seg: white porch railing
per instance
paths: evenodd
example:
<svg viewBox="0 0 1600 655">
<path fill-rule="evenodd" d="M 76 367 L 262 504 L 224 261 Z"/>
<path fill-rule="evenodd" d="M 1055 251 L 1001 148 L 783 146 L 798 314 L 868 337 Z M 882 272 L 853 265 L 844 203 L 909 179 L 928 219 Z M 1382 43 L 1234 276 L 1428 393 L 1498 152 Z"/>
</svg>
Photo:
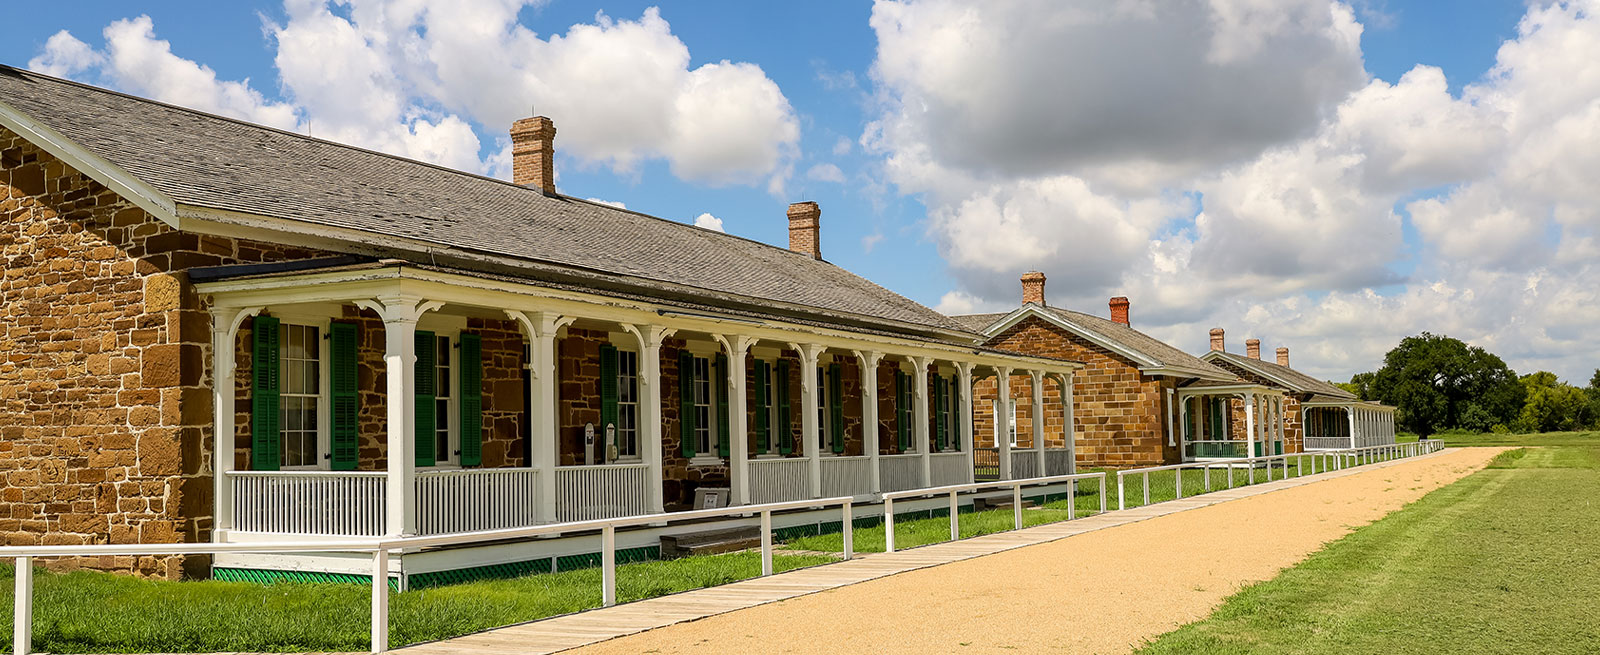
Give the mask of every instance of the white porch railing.
<svg viewBox="0 0 1600 655">
<path fill-rule="evenodd" d="M 994 488 L 1009 488 L 1012 492 L 1013 524 L 1016 530 L 1024 528 L 1022 487 L 1066 483 L 1068 520 L 1076 519 L 1076 490 L 1079 481 L 1093 480 L 1098 484 L 1099 513 L 1104 514 L 1107 509 L 1107 492 L 1108 472 L 1103 472 L 1002 481 L 992 481 L 935 487 L 897 492 L 887 492 L 883 494 L 883 514 L 885 526 L 886 552 L 896 552 L 894 502 L 899 499 L 939 495 L 948 495 L 949 532 L 951 541 L 960 540 L 959 517 L 959 493 Z"/>
<path fill-rule="evenodd" d="M 1032 450 L 1011 450 L 1012 462 L 1011 479 L 1020 479 L 1040 477 L 1042 473 L 1039 469 L 1039 452 Z"/>
<path fill-rule="evenodd" d="M 1117 483 L 1118 509 L 1153 504 L 1152 474 L 1172 473 L 1170 478 L 1161 474 L 1159 497 L 1153 502 L 1162 502 L 1210 492 L 1218 488 L 1233 488 L 1235 484 L 1235 468 L 1242 469 L 1246 484 L 1256 484 L 1258 468 L 1268 481 L 1297 477 L 1436 452 L 1443 446 L 1435 441 L 1335 450 L 1317 451 L 1215 461 L 1196 462 L 1122 470 L 1116 473 Z M 1127 498 L 1127 478 L 1137 478 L 1137 495 L 1131 504 Z M 1185 483 L 1184 471 L 1189 471 L 1189 483 Z M 1213 482 L 1214 471 L 1219 477 Z M 1295 464 L 1291 473 L 1291 463 Z"/>
<path fill-rule="evenodd" d="M 1331 450 L 1346 449 L 1352 446 L 1350 437 L 1305 437 L 1303 445 L 1304 449 L 1309 451 L 1314 450 Z"/>
<path fill-rule="evenodd" d="M 648 514 L 648 464 L 639 463 L 556 467 L 557 520 L 561 522 L 604 519 Z"/>
<path fill-rule="evenodd" d="M 968 465 L 965 453 L 956 452 L 954 453 L 937 453 L 931 455 L 931 486 L 944 486 L 971 483 L 973 471 Z"/>
<path fill-rule="evenodd" d="M 1075 461 L 1073 451 L 1063 448 L 1047 448 L 1045 454 L 1046 471 L 1043 473 L 1047 476 L 1067 475 L 1073 473 Z"/>
<path fill-rule="evenodd" d="M 998 480 L 1000 476 L 999 449 L 991 447 L 974 449 L 974 476 L 976 480 Z"/>
<path fill-rule="evenodd" d="M 750 503 L 759 503 L 783 502 L 808 498 L 810 494 L 809 460 L 805 458 L 789 457 L 785 458 L 751 460 L 748 465 L 750 480 Z"/>
<path fill-rule="evenodd" d="M 871 459 L 866 456 L 853 456 L 851 457 L 829 457 L 821 459 L 822 495 L 826 497 L 853 496 L 871 494 Z"/>
<path fill-rule="evenodd" d="M 880 480 L 883 492 L 891 492 L 907 490 L 923 487 L 921 479 L 921 454 L 901 454 L 880 456 Z"/>
<path fill-rule="evenodd" d="M 416 473 L 416 486 L 419 535 L 428 535 L 491 530 L 532 526 L 537 523 L 535 512 L 537 470 L 522 468 L 425 471 Z"/>
<path fill-rule="evenodd" d="M 374 537 L 385 535 L 386 507 L 385 473 L 380 472 L 272 471 L 235 471 L 227 473 L 232 487 L 234 531 L 327 536 Z"/>
</svg>

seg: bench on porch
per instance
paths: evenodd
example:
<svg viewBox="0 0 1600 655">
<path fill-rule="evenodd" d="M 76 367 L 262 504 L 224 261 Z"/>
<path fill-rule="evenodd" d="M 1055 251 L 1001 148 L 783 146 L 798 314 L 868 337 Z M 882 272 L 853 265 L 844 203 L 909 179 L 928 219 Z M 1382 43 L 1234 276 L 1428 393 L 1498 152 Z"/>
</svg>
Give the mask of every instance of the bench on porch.
<svg viewBox="0 0 1600 655">
<path fill-rule="evenodd" d="M 732 528 L 710 530 L 674 535 L 664 535 L 660 537 L 660 553 L 662 559 L 673 559 L 697 555 L 717 554 L 760 547 L 760 533 L 757 525 Z"/>
</svg>

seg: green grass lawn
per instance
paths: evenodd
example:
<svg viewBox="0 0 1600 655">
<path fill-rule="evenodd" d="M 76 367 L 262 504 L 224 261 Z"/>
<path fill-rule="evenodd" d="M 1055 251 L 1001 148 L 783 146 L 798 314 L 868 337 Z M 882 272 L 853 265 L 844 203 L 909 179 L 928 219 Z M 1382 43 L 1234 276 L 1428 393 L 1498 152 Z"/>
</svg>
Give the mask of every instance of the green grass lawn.
<svg viewBox="0 0 1600 655">
<path fill-rule="evenodd" d="M 365 584 L 262 584 L 210 581 L 167 582 L 87 571 L 58 574 L 38 570 L 35 575 L 34 649 L 54 653 L 258 651 L 366 651 L 369 643 L 370 592 Z M 596 568 L 502 580 L 467 583 L 391 595 L 391 646 L 396 646 L 465 634 L 490 628 L 598 607 L 601 601 L 601 570 Z M 748 552 L 618 566 L 618 601 L 627 602 L 756 577 L 760 570 L 759 553 Z M 0 587 L 5 590 L 0 619 L 6 637 L 3 646 L 9 652 L 12 615 L 12 566 L 0 567 Z M 835 561 L 829 556 L 775 556 L 774 569 L 782 571 Z"/>
<path fill-rule="evenodd" d="M 1590 438 L 1588 447 L 1533 448 L 1502 454 L 1487 469 L 1433 492 L 1417 502 L 1334 543 L 1270 581 L 1251 586 L 1228 599 L 1211 617 L 1159 637 L 1139 651 L 1144 655 L 1179 653 L 1265 654 L 1288 653 L 1600 653 L 1600 558 L 1595 555 L 1600 542 L 1600 445 Z"/>
<path fill-rule="evenodd" d="M 1494 433 L 1472 434 L 1440 434 L 1433 437 L 1442 440 L 1448 447 L 1499 446 L 1524 447 L 1560 446 L 1600 447 L 1600 432 L 1558 432 L 1527 434 L 1506 434 Z"/>
</svg>

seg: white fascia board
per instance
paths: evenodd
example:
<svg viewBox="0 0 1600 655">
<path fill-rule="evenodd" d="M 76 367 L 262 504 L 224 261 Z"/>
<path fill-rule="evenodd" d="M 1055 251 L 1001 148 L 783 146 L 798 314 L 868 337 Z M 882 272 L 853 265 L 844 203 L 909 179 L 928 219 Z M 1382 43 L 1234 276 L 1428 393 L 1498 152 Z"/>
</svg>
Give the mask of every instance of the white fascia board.
<svg viewBox="0 0 1600 655">
<path fill-rule="evenodd" d="M 1180 396 L 1185 395 L 1191 396 L 1196 395 L 1213 395 L 1218 394 L 1255 393 L 1265 395 L 1285 395 L 1284 390 L 1257 384 L 1244 383 L 1235 385 L 1215 386 L 1210 386 L 1195 388 L 1178 388 L 1177 391 Z"/>
<path fill-rule="evenodd" d="M 1201 356 L 1202 361 L 1214 362 L 1218 359 L 1222 359 L 1243 367 L 1254 373 L 1270 380 L 1286 389 L 1299 393 L 1316 393 L 1299 388 L 1296 384 L 1283 379 L 1278 376 L 1254 366 L 1243 360 L 1248 360 L 1248 357 L 1240 358 L 1234 358 L 1225 353 L 1221 353 L 1217 351 L 1211 351 Z"/>
<path fill-rule="evenodd" d="M 1087 329 L 1035 305 L 1030 304 L 1022 306 L 984 330 L 983 334 L 987 337 L 992 337 L 1001 333 L 1031 316 L 1036 317 L 1069 331 L 1098 345 L 1137 362 L 1142 370 L 1161 368 L 1161 364 L 1098 333 Z M 1190 374 L 1184 377 L 1195 377 Z"/>
<path fill-rule="evenodd" d="M 51 128 L 0 100 L 0 124 L 48 152 L 76 170 L 102 184 L 173 228 L 180 227 L 173 201 L 164 194 L 135 177 L 131 173 L 95 154 Z"/>
</svg>

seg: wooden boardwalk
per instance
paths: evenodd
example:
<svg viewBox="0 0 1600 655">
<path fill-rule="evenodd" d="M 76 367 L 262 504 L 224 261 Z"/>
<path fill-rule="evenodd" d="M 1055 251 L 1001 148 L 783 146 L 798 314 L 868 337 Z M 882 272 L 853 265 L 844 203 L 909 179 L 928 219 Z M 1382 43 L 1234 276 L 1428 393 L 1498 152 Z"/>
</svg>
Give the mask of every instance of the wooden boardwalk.
<svg viewBox="0 0 1600 655">
<path fill-rule="evenodd" d="M 489 655 L 554 653 L 652 629 L 828 590 L 923 568 L 965 560 L 1248 497 L 1437 456 L 1433 454 L 1215 492 L 1193 497 L 1073 520 L 888 553 L 857 554 L 856 559 L 754 579 L 485 631 L 481 633 L 399 649 L 416 655 L 454 653 Z"/>
</svg>

